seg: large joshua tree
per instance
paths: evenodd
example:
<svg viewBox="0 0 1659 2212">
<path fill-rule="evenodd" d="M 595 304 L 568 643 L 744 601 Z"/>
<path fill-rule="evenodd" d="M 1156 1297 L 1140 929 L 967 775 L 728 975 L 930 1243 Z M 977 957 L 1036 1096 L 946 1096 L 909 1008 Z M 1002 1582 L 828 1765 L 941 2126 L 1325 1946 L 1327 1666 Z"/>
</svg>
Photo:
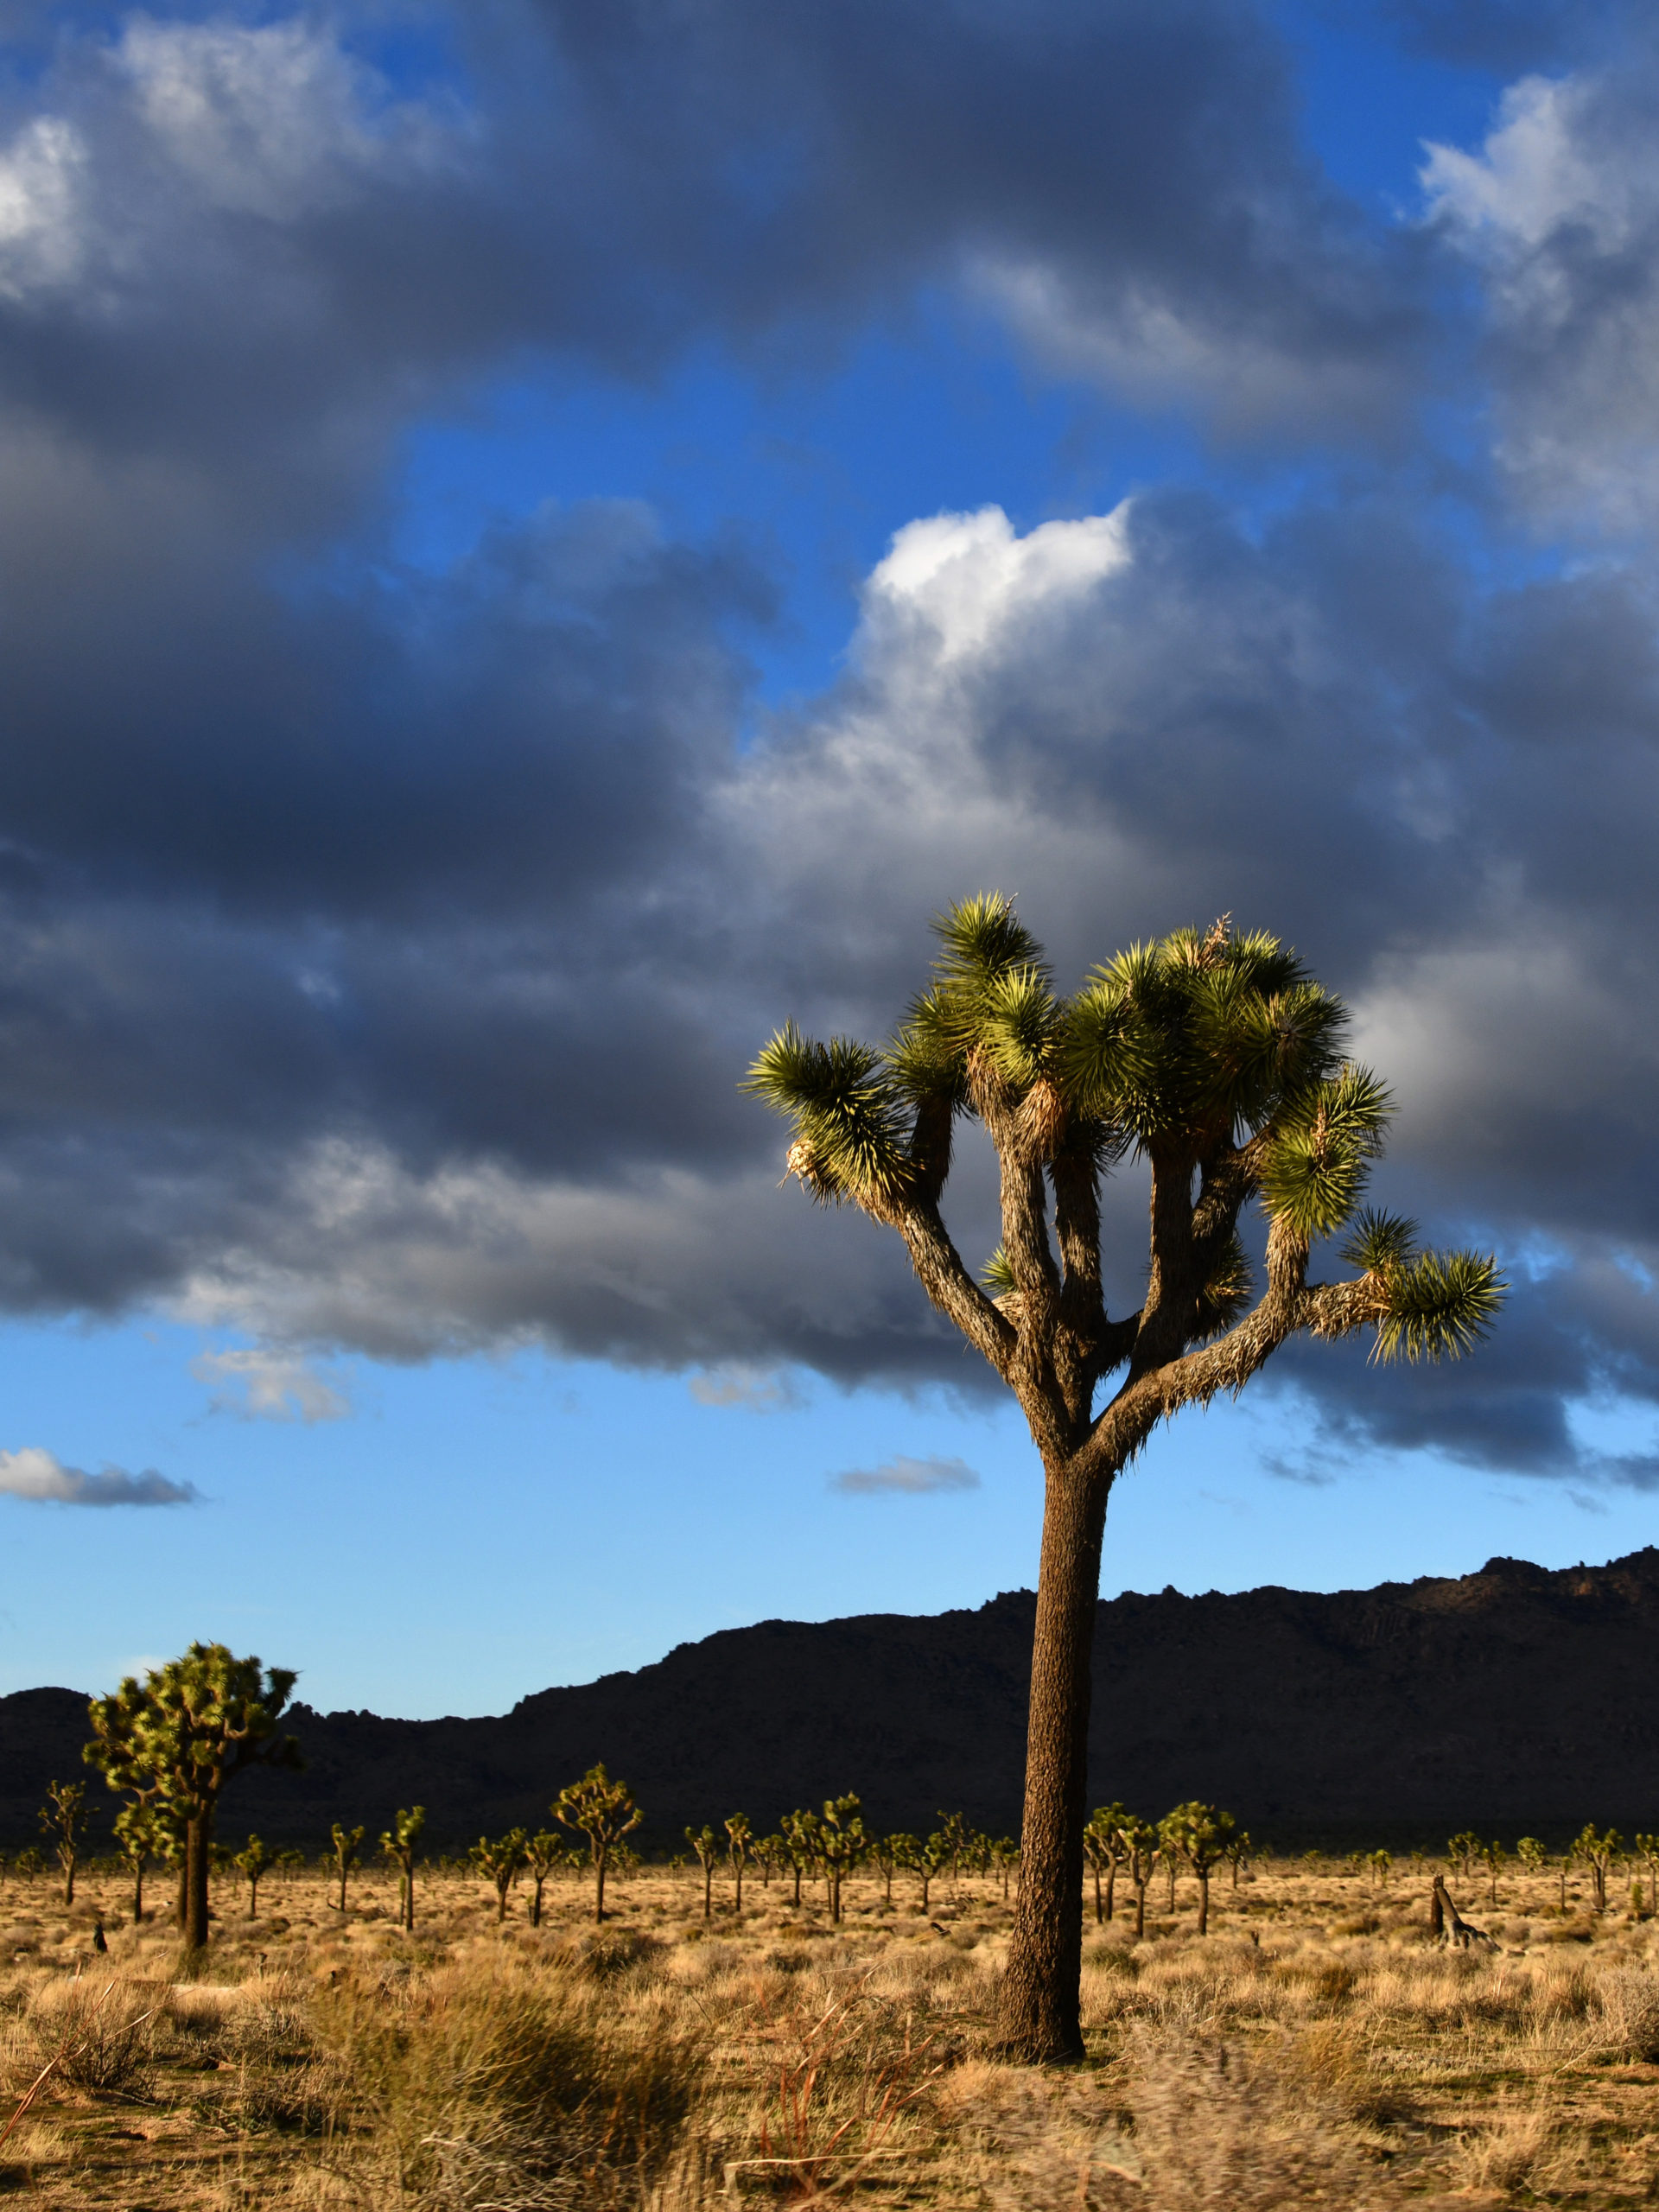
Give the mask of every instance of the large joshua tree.
<svg viewBox="0 0 1659 2212">
<path fill-rule="evenodd" d="M 1384 1086 L 1344 1057 L 1344 1008 L 1272 937 L 1187 930 L 1119 955 L 1070 1000 L 1058 995 L 1041 948 L 999 894 L 956 906 L 935 924 L 944 948 L 932 980 L 887 1046 L 807 1039 L 790 1023 L 765 1046 L 745 1085 L 793 1121 L 787 1166 L 817 1201 L 853 1203 L 903 1238 L 921 1286 L 1016 1395 L 1042 1459 L 1046 1484 L 1029 1715 L 1020 1895 L 1001 2002 L 1006 2044 L 1039 2059 L 1079 2056 L 1080 1914 L 1090 1660 L 1105 1510 L 1112 1484 L 1163 1419 L 1243 1388 L 1281 1344 L 1301 1332 L 1332 1339 L 1370 1328 L 1380 1359 L 1440 1357 L 1468 1351 L 1494 1319 L 1504 1289 L 1491 1257 L 1419 1252 L 1411 1223 L 1360 1208 L 1390 1110 Z M 957 1117 L 981 1122 L 1000 1162 L 1002 1241 L 980 1281 L 963 1263 L 940 1213 Z M 1151 1170 L 1149 1266 L 1139 1311 L 1112 1318 L 1102 1293 L 1101 1179 L 1131 1153 Z M 1266 1215 L 1265 1278 L 1256 1294 L 1237 1224 L 1253 1203 Z M 1312 1246 L 1345 1231 L 1346 1281 L 1309 1282 Z"/>
<path fill-rule="evenodd" d="M 165 1826 L 181 1836 L 181 1921 L 185 1948 L 198 1951 L 208 1942 L 208 1883 L 214 1823 L 221 1791 L 235 1775 L 252 1766 L 293 1767 L 300 1764 L 297 1744 L 276 1729 L 297 1676 L 292 1669 L 263 1668 L 258 1657 L 237 1658 L 224 1644 L 193 1643 L 181 1657 L 147 1672 L 143 1683 L 128 1676 L 113 1694 L 91 1701 L 88 1713 L 94 1736 L 82 1755 L 104 1773 L 110 1788 L 162 1815 Z"/>
</svg>

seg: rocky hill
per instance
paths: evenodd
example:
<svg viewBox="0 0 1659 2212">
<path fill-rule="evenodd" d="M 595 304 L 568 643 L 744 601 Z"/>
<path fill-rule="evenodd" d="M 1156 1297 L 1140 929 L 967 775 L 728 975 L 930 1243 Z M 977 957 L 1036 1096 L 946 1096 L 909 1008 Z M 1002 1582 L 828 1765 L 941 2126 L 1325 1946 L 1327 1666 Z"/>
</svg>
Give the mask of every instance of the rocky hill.
<svg viewBox="0 0 1659 2212">
<path fill-rule="evenodd" d="M 1237 1595 L 1127 1594 L 1099 1606 L 1091 1747 L 1092 1789 L 1155 1814 L 1194 1795 L 1231 1807 L 1258 1836 L 1281 1843 L 1437 1840 L 1456 1827 L 1560 1838 L 1586 1821 L 1659 1828 L 1659 1551 L 1650 1548 L 1601 1567 L 1554 1571 L 1497 1558 L 1475 1574 L 1322 1595 L 1268 1587 Z M 632 1783 L 650 1821 L 641 1840 L 667 1847 L 684 1827 L 741 1807 L 768 1826 L 783 1809 L 853 1788 L 881 1826 L 923 1828 L 947 1807 L 996 1832 L 1017 1829 L 1033 1596 L 1021 1591 L 933 1618 L 874 1615 L 811 1624 L 772 1620 L 678 1647 L 656 1665 L 526 1697 L 504 1717 L 408 1721 L 297 1708 L 304 1772 L 244 1779 L 226 1801 L 224 1832 L 315 1841 L 336 1817 L 380 1829 L 398 1804 L 425 1803 L 435 1841 L 458 1842 L 519 1822 L 544 1826 L 552 1792 L 601 1758 Z M 86 1698 L 66 1689 L 41 1688 L 0 1699 L 0 1838 L 28 1841 L 48 1778 L 79 1772 Z"/>
</svg>

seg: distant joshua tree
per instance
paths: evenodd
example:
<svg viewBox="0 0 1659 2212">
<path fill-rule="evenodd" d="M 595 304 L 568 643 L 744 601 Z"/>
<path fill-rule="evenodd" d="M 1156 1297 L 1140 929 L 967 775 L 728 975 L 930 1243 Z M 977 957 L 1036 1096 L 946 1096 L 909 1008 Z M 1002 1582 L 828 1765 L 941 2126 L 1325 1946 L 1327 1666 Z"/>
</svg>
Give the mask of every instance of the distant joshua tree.
<svg viewBox="0 0 1659 2212">
<path fill-rule="evenodd" d="M 1608 1874 L 1612 1866 L 1624 1856 L 1624 1841 L 1617 1829 L 1598 1831 L 1592 1823 L 1586 1823 L 1572 1846 L 1570 1856 L 1586 1866 L 1591 1873 L 1595 1911 L 1599 1916 L 1605 1912 Z"/>
<path fill-rule="evenodd" d="M 1230 1886 L 1236 1891 L 1239 1885 L 1242 1869 L 1253 1857 L 1255 1848 L 1249 1833 L 1240 1829 L 1228 1844 L 1225 1854 L 1230 1867 L 1231 1878 Z M 1389 1855 L 1383 1853 L 1372 1854 L 1374 1862 L 1379 1858 L 1387 1859 Z M 1387 1875 L 1384 1870 L 1382 1878 L 1386 1884 Z"/>
<path fill-rule="evenodd" d="M 1198 1936 L 1208 1936 L 1210 1875 L 1215 1866 L 1223 1860 L 1238 1827 L 1232 1815 L 1198 1801 L 1189 1801 L 1173 1809 L 1164 1826 L 1171 1840 L 1196 1877 L 1199 1890 Z"/>
<path fill-rule="evenodd" d="M 508 1895 L 525 1862 L 528 1837 L 524 1827 L 516 1827 L 497 1840 L 481 1837 L 468 1853 L 469 1859 L 494 1886 L 498 1902 L 498 1926 L 505 1921 Z"/>
<path fill-rule="evenodd" d="M 346 1908 L 347 1879 L 350 1872 L 359 1863 L 360 1847 L 366 1830 L 362 1825 L 349 1829 L 336 1821 L 331 1827 L 332 1855 L 339 1885 L 337 1909 L 343 1913 Z"/>
<path fill-rule="evenodd" d="M 1646 1909 L 1651 1914 L 1659 1913 L 1659 1835 L 1639 1831 L 1632 1837 L 1631 1848 L 1645 1865 L 1649 1878 Z M 1639 1895 L 1637 1901 L 1637 1910 L 1643 1910 Z"/>
<path fill-rule="evenodd" d="M 562 1840 L 550 1831 L 540 1830 L 528 1836 L 524 1848 L 524 1866 L 532 1882 L 532 1893 L 529 1913 L 530 1923 L 534 1928 L 541 1925 L 545 1883 L 557 1866 L 564 1861 L 564 1849 Z"/>
<path fill-rule="evenodd" d="M 703 1918 L 706 1923 L 712 1916 L 712 1883 L 714 1868 L 721 1854 L 721 1837 L 711 1825 L 705 1824 L 702 1829 L 695 1830 L 688 1826 L 684 1832 L 686 1839 L 702 1869 L 703 1876 Z"/>
<path fill-rule="evenodd" d="M 232 1864 L 246 1878 L 249 1891 L 247 1917 L 251 1921 L 257 1917 L 257 1894 L 260 1880 L 274 1862 L 275 1854 L 257 1834 L 251 1834 L 242 1852 L 235 1855 Z"/>
<path fill-rule="evenodd" d="M 1385 1848 L 1377 1848 L 1368 1854 L 1367 1861 L 1377 1887 L 1386 1890 L 1389 1875 L 1394 1863 L 1392 1854 Z"/>
<path fill-rule="evenodd" d="M 785 1815 L 779 1827 L 785 1841 L 793 1877 L 792 1907 L 800 1907 L 802 1876 L 816 1869 L 818 1864 L 817 1834 L 819 1824 L 818 1816 L 809 1809 L 800 1809 Z"/>
<path fill-rule="evenodd" d="M 930 1909 L 931 1884 L 949 1862 L 950 1853 L 948 1840 L 940 1832 L 935 1831 L 919 1841 L 909 1862 L 912 1869 L 919 1876 L 921 1884 L 920 1909 L 925 1915 Z"/>
<path fill-rule="evenodd" d="M 1020 1859 L 1019 1845 L 1014 1838 L 1006 1836 L 991 1840 L 990 1859 L 993 1869 L 1000 1876 L 1004 1904 L 1007 1903 L 1011 1872 L 1019 1866 Z"/>
<path fill-rule="evenodd" d="M 1497 1904 L 1497 1878 L 1503 1866 L 1507 1862 L 1508 1853 L 1501 1841 L 1494 1839 L 1482 1845 L 1480 1858 L 1487 1868 L 1489 1879 L 1489 1904 L 1494 1909 Z"/>
<path fill-rule="evenodd" d="M 888 1908 L 892 1906 L 892 1886 L 895 1872 L 911 1864 L 911 1855 L 917 1847 L 917 1839 L 905 1831 L 872 1837 L 869 1850 L 869 1859 L 884 1882 L 884 1902 Z"/>
<path fill-rule="evenodd" d="M 1135 1940 L 1144 1937 L 1146 1891 L 1160 1843 L 1160 1831 L 1154 1825 L 1136 1816 L 1128 1816 L 1120 1825 L 1118 1834 L 1125 1849 L 1125 1865 L 1135 1896 Z"/>
<path fill-rule="evenodd" d="M 80 1843 L 86 1825 L 86 1785 L 79 1783 L 62 1783 L 54 1779 L 48 1783 L 47 1802 L 39 1813 L 40 1825 L 49 1837 L 64 1878 L 63 1901 L 67 1907 L 73 1904 L 75 1877 L 79 1860 Z"/>
<path fill-rule="evenodd" d="M 816 1834 L 817 1851 L 824 1878 L 832 1925 L 842 1921 L 842 1881 L 868 1853 L 869 1838 L 861 1819 L 861 1801 L 857 1795 L 850 1793 L 825 1802 Z"/>
<path fill-rule="evenodd" d="M 603 1923 L 606 1873 L 616 1847 L 625 1835 L 639 1824 L 643 1815 L 626 1783 L 610 1778 L 603 1764 L 600 1762 L 578 1781 L 563 1789 L 550 1809 L 561 1826 L 585 1835 L 595 1880 L 595 1923 Z"/>
<path fill-rule="evenodd" d="M 405 1931 L 412 1932 L 415 1925 L 415 1897 L 414 1868 L 416 1850 L 425 1827 L 426 1816 L 423 1807 L 417 1805 L 410 1808 L 401 1808 L 395 1813 L 391 1827 L 382 1833 L 378 1844 L 382 1855 L 397 1865 L 399 1871 L 399 1924 Z"/>
<path fill-rule="evenodd" d="M 1125 1855 L 1118 1832 L 1120 1825 L 1128 1816 L 1125 1807 L 1116 1802 L 1096 1809 L 1084 1827 L 1084 1853 L 1092 1873 L 1096 1923 L 1113 1919 L 1116 1872 Z M 1102 1885 L 1103 1871 L 1107 1876 L 1103 1897 Z"/>
<path fill-rule="evenodd" d="M 1471 1254 L 1420 1254 L 1412 1223 L 1359 1210 L 1391 1109 L 1383 1084 L 1343 1058 L 1346 1011 L 1276 939 L 1218 923 L 1122 952 L 1070 1000 L 1058 996 L 1044 951 L 1000 893 L 963 901 L 936 921 L 943 957 L 896 1036 L 877 1049 L 843 1037 L 814 1043 L 790 1023 L 764 1047 L 745 1087 L 791 1119 L 786 1166 L 819 1203 L 851 1202 L 902 1238 L 922 1288 L 1016 1396 L 1043 1462 L 1046 1499 L 1029 1701 L 1020 1897 L 999 1996 L 1003 2046 L 1039 2060 L 1080 2059 L 1081 1891 L 1093 1637 L 1107 1497 L 1158 1426 L 1182 1408 L 1238 1393 L 1281 1345 L 1304 1332 L 1328 1341 L 1371 1328 L 1381 1358 L 1458 1357 L 1482 1336 L 1502 1301 L 1496 1263 Z M 1150 1248 L 1140 1311 L 1110 1319 L 1103 1295 L 1100 1179 L 1133 1148 L 1151 1167 Z M 959 1116 L 978 1120 L 998 1156 L 1003 1242 L 977 1282 L 950 1238 L 941 1211 Z M 1267 1217 L 1265 1285 L 1253 1306 L 1252 1264 L 1236 1232 L 1242 1213 L 1258 1200 Z M 1313 1248 L 1344 1231 L 1351 1279 L 1318 1286 L 1306 1280 Z"/>
<path fill-rule="evenodd" d="M 130 1803 L 118 1813 L 113 1824 L 118 1854 L 131 1875 L 133 1885 L 132 1917 L 135 1925 L 142 1924 L 143 1910 L 143 1879 L 149 1859 L 168 1856 L 176 1840 L 169 1834 L 166 1816 L 159 1808 L 142 1803 Z"/>
<path fill-rule="evenodd" d="M 1471 1878 L 1475 1865 L 1484 1856 L 1484 1846 L 1478 1834 L 1471 1831 L 1462 1831 L 1449 1839 L 1446 1846 L 1448 1856 L 1465 1881 Z"/>
<path fill-rule="evenodd" d="M 752 1840 L 752 1825 L 747 1814 L 738 1812 L 727 1818 L 723 1824 L 728 1840 L 727 1856 L 734 1883 L 734 1914 L 741 1919 L 742 1909 L 742 1886 L 743 1869 Z"/>
</svg>

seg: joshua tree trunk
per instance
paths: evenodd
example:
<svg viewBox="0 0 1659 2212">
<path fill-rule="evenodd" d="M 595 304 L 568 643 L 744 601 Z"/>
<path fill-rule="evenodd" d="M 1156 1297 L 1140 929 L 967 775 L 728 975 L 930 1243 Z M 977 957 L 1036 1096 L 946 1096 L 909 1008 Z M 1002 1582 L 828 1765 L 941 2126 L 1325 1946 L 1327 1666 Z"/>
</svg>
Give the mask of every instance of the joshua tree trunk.
<svg viewBox="0 0 1659 2212">
<path fill-rule="evenodd" d="M 608 1855 L 601 1851 L 595 1859 L 596 1889 L 595 1893 L 595 1924 L 602 1924 L 605 1916 L 604 1897 Z"/>
<path fill-rule="evenodd" d="M 1094 1863 L 1092 1869 L 1096 1923 L 1102 1924 L 1105 1917 L 1099 1866 Z"/>
<path fill-rule="evenodd" d="M 186 1822 L 183 1878 L 183 1943 L 187 1951 L 194 1952 L 206 1948 L 208 1940 L 208 1875 L 210 1867 L 212 1822 L 210 1815 L 197 1815 Z"/>
<path fill-rule="evenodd" d="M 1201 1869 L 1198 1875 L 1200 1894 L 1198 1925 L 1198 1931 L 1201 1937 L 1207 1936 L 1209 1904 L 1209 1877 L 1207 1869 Z"/>
<path fill-rule="evenodd" d="M 712 1909 L 711 1897 L 712 1886 L 712 1860 L 705 1860 L 703 1866 L 704 1883 L 703 1917 L 706 1923 L 711 1919 Z M 798 1871 L 797 1887 L 798 1894 Z"/>
<path fill-rule="evenodd" d="M 1097 1601 L 1107 1488 L 1104 1481 L 1078 1482 L 1058 1466 L 1047 1471 L 1030 1698 L 1020 1893 L 1001 2007 L 1002 2036 L 1014 2047 L 1067 2059 L 1083 2056 L 1077 1996 L 1081 1974 L 1082 1919 L 1076 1907 L 1084 1852 L 1093 1630 Z"/>
<path fill-rule="evenodd" d="M 135 1926 L 142 1925 L 144 1867 L 143 1860 L 134 1862 L 133 1922 Z"/>
<path fill-rule="evenodd" d="M 537 1874 L 533 1877 L 533 1891 L 530 1915 L 531 1925 L 539 1928 L 541 1923 L 544 1876 Z"/>
<path fill-rule="evenodd" d="M 792 1862 L 793 1881 L 792 1905 L 796 1909 L 799 1909 L 801 1899 L 801 1885 L 802 1869 L 798 1859 Z"/>
<path fill-rule="evenodd" d="M 1105 1920 L 1109 1923 L 1114 1918 L 1116 1862 L 1114 1859 L 1109 1865 L 1108 1868 L 1105 1891 Z"/>
<path fill-rule="evenodd" d="M 1135 1879 L 1135 1936 L 1137 1942 L 1144 1938 L 1145 1929 L 1145 1900 L 1146 1881 L 1144 1878 Z"/>
<path fill-rule="evenodd" d="M 258 1874 L 251 1872 L 249 1876 L 250 1895 L 247 1917 L 251 1920 L 257 1918 L 257 1894 L 259 1879 Z"/>
</svg>

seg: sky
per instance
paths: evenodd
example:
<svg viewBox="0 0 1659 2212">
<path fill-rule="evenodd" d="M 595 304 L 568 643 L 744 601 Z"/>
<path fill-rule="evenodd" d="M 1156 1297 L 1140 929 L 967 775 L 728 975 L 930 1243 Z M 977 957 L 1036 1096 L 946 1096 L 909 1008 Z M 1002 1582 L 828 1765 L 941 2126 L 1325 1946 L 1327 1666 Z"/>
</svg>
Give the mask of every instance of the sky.
<svg viewBox="0 0 1659 2212">
<path fill-rule="evenodd" d="M 1458 1367 L 1379 1372 L 1359 1347 L 1288 1346 L 1242 1400 L 1163 1431 L 1112 1497 L 1103 1588 L 1357 1587 L 1516 1555 L 1565 1566 L 1647 1543 L 1659 1486 L 1659 889 L 1651 859 L 1659 778 L 1659 35 L 1646 9 L 1507 0 L 353 0 L 327 7 L 0 4 L 0 1686 L 98 1688 L 204 1636 L 297 1669 L 310 1702 L 409 1714 L 487 1712 L 753 1619 L 969 1606 L 1034 1580 L 1041 1486 L 1020 1419 L 926 1303 L 895 1239 L 782 1185 L 781 1129 L 737 1084 L 780 1021 L 880 1038 L 926 975 L 931 914 L 975 891 L 1007 891 L 1070 981 L 1130 942 L 1222 914 L 1278 932 L 1338 991 L 1398 1108 L 1376 1197 L 1503 1259 L 1513 1295 L 1492 1343 Z M 1144 1181 L 1127 1162 L 1107 1192 L 1108 1286 L 1122 1306 L 1144 1267 Z M 989 1155 L 966 1146 L 946 1213 L 973 1262 L 996 1242 Z"/>
</svg>

